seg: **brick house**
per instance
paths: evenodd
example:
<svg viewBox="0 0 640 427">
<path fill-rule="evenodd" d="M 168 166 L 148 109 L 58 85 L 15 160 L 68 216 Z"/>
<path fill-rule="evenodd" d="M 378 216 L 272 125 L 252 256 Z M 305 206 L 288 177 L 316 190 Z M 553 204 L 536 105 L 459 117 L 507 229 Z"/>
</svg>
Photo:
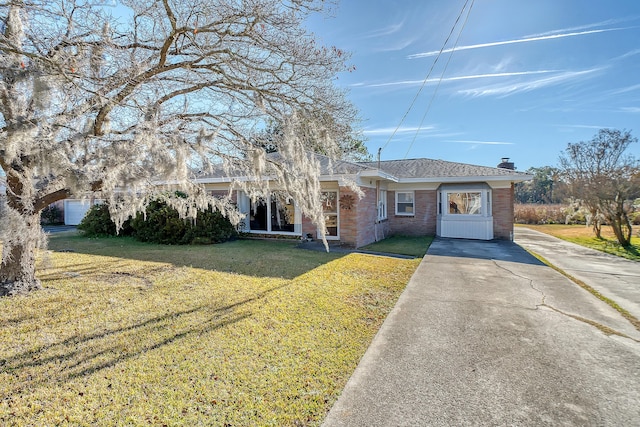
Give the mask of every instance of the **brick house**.
<svg viewBox="0 0 640 427">
<path fill-rule="evenodd" d="M 414 235 L 436 235 L 444 237 L 490 240 L 495 239 L 512 240 L 514 220 L 514 184 L 533 177 L 514 171 L 507 158 L 496 168 L 422 158 L 417 159 L 354 163 L 342 161 L 335 162 L 329 170 L 327 159 L 320 159 L 323 166 L 321 181 L 323 190 L 327 240 L 354 247 L 360 247 L 395 234 Z M 233 190 L 233 197 L 240 211 L 245 214 L 244 232 L 262 235 L 277 235 L 318 238 L 318 231 L 309 219 L 302 216 L 294 200 L 251 201 L 241 190 Z M 214 194 L 228 192 L 231 180 L 221 175 L 199 176 L 198 181 Z M 347 186 L 347 182 L 356 183 L 364 195 L 360 197 Z"/>
</svg>

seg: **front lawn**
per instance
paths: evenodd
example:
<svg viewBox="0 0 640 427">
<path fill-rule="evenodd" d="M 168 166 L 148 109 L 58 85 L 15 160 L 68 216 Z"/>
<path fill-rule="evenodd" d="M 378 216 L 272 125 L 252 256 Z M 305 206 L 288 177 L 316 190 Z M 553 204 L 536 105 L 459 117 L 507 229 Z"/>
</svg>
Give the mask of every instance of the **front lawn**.
<svg viewBox="0 0 640 427">
<path fill-rule="evenodd" d="M 631 239 L 631 247 L 627 248 L 622 247 L 617 241 L 610 227 L 604 226 L 602 229 L 602 235 L 603 239 L 596 238 L 591 227 L 583 225 L 565 225 L 559 224 L 537 225 L 517 225 L 535 230 L 557 237 L 561 239 L 618 256 L 633 260 L 640 260 L 640 237 L 637 236 L 637 231 L 634 227 L 634 234 Z"/>
<path fill-rule="evenodd" d="M 346 256 L 294 249 L 294 242 L 238 241 L 219 245 L 182 247 L 151 245 L 120 238 L 86 239 L 68 234 L 52 236 L 49 256 L 42 257 L 40 274 L 45 289 L 27 296 L 0 299 L 0 425 L 161 425 L 178 426 L 211 425 L 319 425 L 341 391 L 363 353 L 420 261 L 352 254 Z"/>
<path fill-rule="evenodd" d="M 433 236 L 404 236 L 396 235 L 360 248 L 361 250 L 375 252 L 395 254 L 405 255 L 417 257 L 423 257 L 432 241 L 433 241 Z"/>
</svg>

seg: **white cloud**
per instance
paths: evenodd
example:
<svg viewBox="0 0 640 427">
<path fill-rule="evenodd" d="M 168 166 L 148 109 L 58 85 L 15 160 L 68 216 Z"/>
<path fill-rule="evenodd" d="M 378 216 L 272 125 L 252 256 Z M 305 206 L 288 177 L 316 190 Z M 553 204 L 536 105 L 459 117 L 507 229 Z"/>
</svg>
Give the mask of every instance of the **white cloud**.
<svg viewBox="0 0 640 427">
<path fill-rule="evenodd" d="M 593 129 L 600 130 L 598 129 L 608 128 L 608 126 L 587 125 L 570 125 L 560 124 L 562 125 L 557 125 L 558 127 L 569 128 L 589 129 Z"/>
<path fill-rule="evenodd" d="M 612 61 L 616 61 L 621 60 L 640 54 L 640 49 L 634 49 L 619 56 L 612 59 Z"/>
<path fill-rule="evenodd" d="M 627 113 L 640 113 L 640 107 L 625 107 L 621 108 L 621 111 Z"/>
<path fill-rule="evenodd" d="M 471 45 L 461 46 L 454 48 L 444 49 L 441 53 L 449 53 L 455 51 L 469 50 L 490 47 L 514 44 L 521 43 L 525 43 L 538 41 L 556 39 L 583 35 L 594 34 L 625 29 L 626 28 L 612 28 L 610 29 L 606 29 L 594 30 L 547 35 L 494 42 Z M 440 53 L 440 51 L 429 51 L 410 55 L 406 58 L 411 59 L 415 59 L 434 56 Z"/>
<path fill-rule="evenodd" d="M 585 78 L 589 77 L 596 72 L 601 70 L 601 67 L 580 71 L 568 71 L 560 73 L 550 77 L 530 80 L 499 85 L 499 84 L 460 90 L 457 93 L 475 97 L 488 96 L 507 96 L 519 93 L 527 92 L 562 83 L 573 80 Z"/>
<path fill-rule="evenodd" d="M 636 84 L 636 85 L 627 86 L 627 87 L 616 90 L 611 93 L 614 94 L 616 94 L 614 95 L 630 92 L 637 90 L 640 90 L 640 84 Z"/>
<path fill-rule="evenodd" d="M 525 38 L 537 37 L 551 35 L 560 33 L 573 32 L 580 30 L 585 30 L 590 28 L 594 28 L 618 24 L 622 22 L 627 22 L 636 20 L 639 18 L 636 16 L 627 17 L 616 19 L 610 19 L 603 21 L 595 23 L 572 27 L 535 34 L 525 36 Z"/>
<path fill-rule="evenodd" d="M 413 44 L 413 43 L 420 38 L 417 36 L 412 36 L 405 39 L 399 39 L 395 41 L 391 42 L 386 46 L 374 49 L 377 51 L 380 52 L 386 52 L 403 50 Z"/>
<path fill-rule="evenodd" d="M 514 143 L 510 142 L 490 141 L 468 140 L 450 140 L 445 142 L 447 142 L 469 144 L 490 145 L 514 145 Z"/>
<path fill-rule="evenodd" d="M 394 34 L 400 31 L 404 26 L 405 20 L 376 30 L 373 30 L 363 36 L 363 38 L 375 38 L 382 37 Z"/>
<path fill-rule="evenodd" d="M 371 136 L 390 136 L 395 132 L 396 135 L 401 134 L 414 133 L 418 131 L 423 132 L 430 131 L 435 129 L 435 127 L 431 126 L 420 127 L 401 127 L 397 128 L 391 127 L 382 128 L 366 129 L 362 132 L 366 135 Z"/>
</svg>

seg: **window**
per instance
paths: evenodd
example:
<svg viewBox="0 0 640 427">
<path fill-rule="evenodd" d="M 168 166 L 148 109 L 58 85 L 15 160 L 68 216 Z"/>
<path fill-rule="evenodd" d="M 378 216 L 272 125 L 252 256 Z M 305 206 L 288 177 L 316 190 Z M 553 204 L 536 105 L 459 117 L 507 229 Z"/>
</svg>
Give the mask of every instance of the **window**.
<svg viewBox="0 0 640 427">
<path fill-rule="evenodd" d="M 286 199 L 283 197 L 272 196 L 271 205 L 271 231 L 295 232 L 295 210 L 294 205 L 291 199 Z"/>
<path fill-rule="evenodd" d="M 396 192 L 396 215 L 414 215 L 414 192 L 412 191 L 410 192 Z"/>
<path fill-rule="evenodd" d="M 249 220 L 248 229 L 245 224 L 244 231 L 250 231 L 288 233 L 300 233 L 301 229 L 300 215 L 291 199 L 278 195 L 272 195 L 270 199 L 260 198 L 250 204 L 247 211 L 247 207 L 248 197 L 244 196 L 239 200 L 245 200 L 239 203 L 239 207 L 245 213 L 248 213 Z"/>
<path fill-rule="evenodd" d="M 447 193 L 448 214 L 457 214 L 480 215 L 482 214 L 482 201 L 481 192 L 462 192 L 454 193 Z"/>
<path fill-rule="evenodd" d="M 322 191 L 322 197 L 323 209 L 325 221 L 325 235 L 328 237 L 338 237 L 338 195 L 337 191 Z"/>
<path fill-rule="evenodd" d="M 250 213 L 250 230 L 263 231 L 267 231 L 267 221 L 268 215 L 266 202 L 264 198 L 260 198 L 251 204 Z"/>
<path fill-rule="evenodd" d="M 387 219 L 387 191 L 385 190 L 379 190 L 378 201 L 377 219 L 382 220 Z"/>
</svg>

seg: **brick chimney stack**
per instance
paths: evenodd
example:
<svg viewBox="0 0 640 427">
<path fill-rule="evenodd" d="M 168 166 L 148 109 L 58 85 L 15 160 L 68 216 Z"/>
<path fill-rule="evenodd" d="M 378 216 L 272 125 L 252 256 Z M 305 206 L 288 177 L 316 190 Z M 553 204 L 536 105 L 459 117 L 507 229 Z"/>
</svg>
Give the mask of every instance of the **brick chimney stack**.
<svg viewBox="0 0 640 427">
<path fill-rule="evenodd" d="M 510 159 L 506 157 L 504 157 L 501 159 L 501 163 L 496 166 L 499 168 L 513 170 L 515 170 L 515 167 L 513 162 L 509 162 Z"/>
</svg>

